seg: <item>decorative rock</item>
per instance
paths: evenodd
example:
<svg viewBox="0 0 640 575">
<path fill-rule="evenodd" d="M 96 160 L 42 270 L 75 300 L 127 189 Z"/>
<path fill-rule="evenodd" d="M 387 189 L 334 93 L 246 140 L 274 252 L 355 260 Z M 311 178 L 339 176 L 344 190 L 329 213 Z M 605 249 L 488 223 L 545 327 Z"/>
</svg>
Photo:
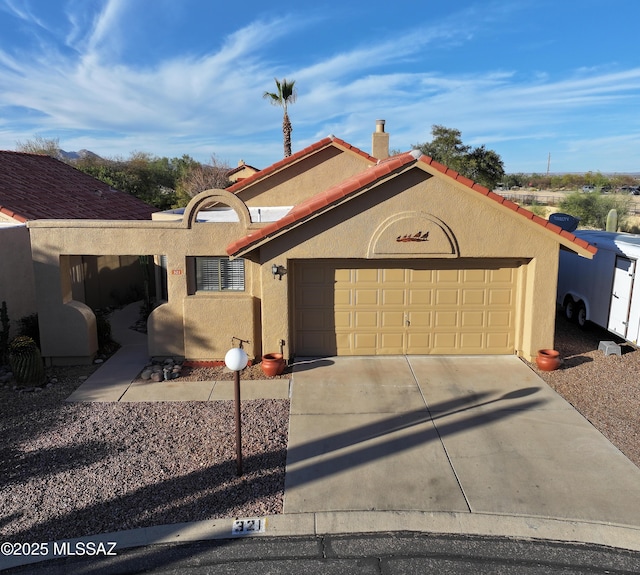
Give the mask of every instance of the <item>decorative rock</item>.
<svg viewBox="0 0 640 575">
<path fill-rule="evenodd" d="M 80 381 L 84 381 L 88 379 L 88 376 L 79 376 L 78 379 Z"/>
<path fill-rule="evenodd" d="M 148 380 L 151 378 L 152 374 L 152 370 L 147 368 L 148 369 L 143 370 L 141 374 L 141 378 L 144 380 Z"/>
<path fill-rule="evenodd" d="M 151 376 L 151 380 L 155 382 L 160 382 L 163 380 L 163 376 L 161 372 L 153 372 Z"/>
<path fill-rule="evenodd" d="M 96 364 L 100 364 L 104 362 L 104 360 L 99 358 L 95 359 L 93 363 Z"/>
</svg>

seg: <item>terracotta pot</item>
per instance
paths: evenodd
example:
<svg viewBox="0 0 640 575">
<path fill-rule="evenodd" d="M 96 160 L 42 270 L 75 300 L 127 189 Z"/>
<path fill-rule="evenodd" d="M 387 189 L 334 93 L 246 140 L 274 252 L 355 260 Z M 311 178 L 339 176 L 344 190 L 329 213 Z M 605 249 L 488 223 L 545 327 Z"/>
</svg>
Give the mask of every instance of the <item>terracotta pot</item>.
<svg viewBox="0 0 640 575">
<path fill-rule="evenodd" d="M 285 368 L 286 364 L 282 354 L 278 353 L 271 353 L 262 356 L 261 366 L 264 373 L 269 377 L 282 374 Z"/>
<path fill-rule="evenodd" d="M 547 349 L 542 349 L 538 351 L 538 355 L 536 358 L 536 363 L 539 369 L 543 371 L 551 371 L 557 369 L 560 365 L 561 361 L 559 352 L 557 350 Z"/>
</svg>

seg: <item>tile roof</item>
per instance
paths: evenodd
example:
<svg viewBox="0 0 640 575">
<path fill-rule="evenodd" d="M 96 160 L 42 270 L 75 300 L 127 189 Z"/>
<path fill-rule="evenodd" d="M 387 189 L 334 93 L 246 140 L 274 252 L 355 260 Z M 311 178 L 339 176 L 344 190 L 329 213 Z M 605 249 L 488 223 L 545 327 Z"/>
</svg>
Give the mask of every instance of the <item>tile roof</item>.
<svg viewBox="0 0 640 575">
<path fill-rule="evenodd" d="M 282 233 L 288 229 L 294 227 L 351 197 L 365 191 L 380 180 L 411 165 L 416 165 L 428 171 L 437 171 L 478 193 L 513 211 L 517 214 L 531 221 L 592 253 L 598 251 L 594 246 L 557 226 L 478 184 L 417 151 L 411 151 L 393 156 L 345 180 L 341 183 L 311 197 L 292 208 L 288 214 L 279 220 L 256 230 L 233 242 L 227 246 L 227 253 L 233 256 Z"/>
<path fill-rule="evenodd" d="M 225 190 L 232 193 L 236 193 L 256 182 L 265 178 L 274 173 L 307 157 L 320 150 L 330 146 L 334 146 L 355 153 L 374 165 L 378 160 L 360 149 L 334 136 L 329 136 L 269 166 L 246 178 L 239 181 Z"/>
<path fill-rule="evenodd" d="M 0 151 L 0 212 L 22 222 L 37 219 L 86 219 L 131 220 L 150 219 L 152 213 L 159 210 L 127 193 L 115 190 L 108 185 L 57 159 L 44 155 L 7 151 Z"/>
</svg>

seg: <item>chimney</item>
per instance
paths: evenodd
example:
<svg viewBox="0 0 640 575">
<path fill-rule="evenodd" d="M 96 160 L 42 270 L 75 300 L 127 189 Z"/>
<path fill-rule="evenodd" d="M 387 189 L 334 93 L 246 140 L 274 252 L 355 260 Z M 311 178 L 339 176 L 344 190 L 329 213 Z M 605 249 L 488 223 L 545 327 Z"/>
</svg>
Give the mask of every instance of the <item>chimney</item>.
<svg viewBox="0 0 640 575">
<path fill-rule="evenodd" d="M 384 132 L 385 120 L 376 120 L 376 130 L 372 135 L 372 156 L 379 160 L 383 160 L 389 157 L 389 134 Z"/>
</svg>

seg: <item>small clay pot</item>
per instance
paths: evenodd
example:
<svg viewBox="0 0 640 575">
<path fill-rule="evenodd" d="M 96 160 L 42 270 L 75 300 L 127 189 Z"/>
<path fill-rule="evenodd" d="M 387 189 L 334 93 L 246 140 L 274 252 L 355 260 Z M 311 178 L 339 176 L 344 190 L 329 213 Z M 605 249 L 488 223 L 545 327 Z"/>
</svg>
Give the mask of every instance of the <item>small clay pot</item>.
<svg viewBox="0 0 640 575">
<path fill-rule="evenodd" d="M 282 374 L 285 368 L 286 364 L 282 354 L 278 353 L 271 353 L 262 356 L 261 367 L 264 373 L 269 377 Z"/>
<path fill-rule="evenodd" d="M 557 369 L 560 365 L 561 361 L 559 352 L 557 350 L 547 349 L 540 349 L 536 358 L 536 363 L 539 369 L 543 371 L 552 371 Z"/>
</svg>

